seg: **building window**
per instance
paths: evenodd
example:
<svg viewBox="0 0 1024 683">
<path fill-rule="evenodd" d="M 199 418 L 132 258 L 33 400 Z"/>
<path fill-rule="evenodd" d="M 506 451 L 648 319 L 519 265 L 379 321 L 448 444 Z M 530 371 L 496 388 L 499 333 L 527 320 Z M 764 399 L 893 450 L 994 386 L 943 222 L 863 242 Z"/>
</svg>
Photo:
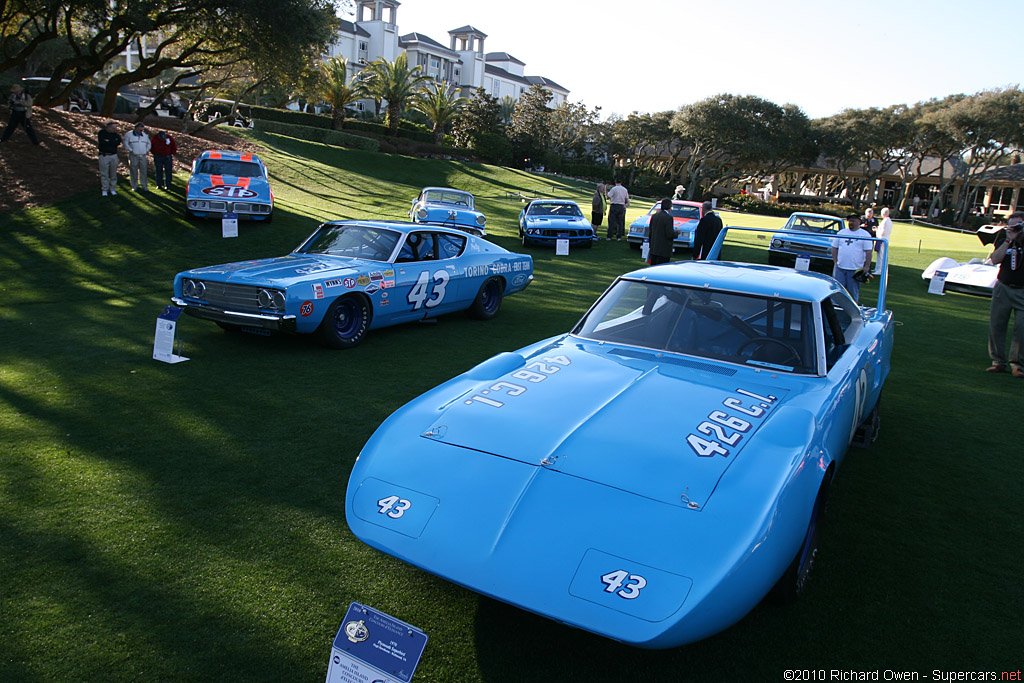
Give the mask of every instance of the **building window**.
<svg viewBox="0 0 1024 683">
<path fill-rule="evenodd" d="M 994 211 L 1005 212 L 1010 212 L 1013 196 L 1013 187 L 994 187 L 991 194 L 990 209 Z"/>
<path fill-rule="evenodd" d="M 454 76 L 455 78 L 459 78 L 461 74 L 461 70 L 459 68 L 455 68 L 454 71 Z"/>
<path fill-rule="evenodd" d="M 430 57 L 430 67 L 434 69 L 438 69 L 440 66 L 440 61 L 438 58 L 434 57 Z"/>
<path fill-rule="evenodd" d="M 363 41 L 359 42 L 359 50 L 364 52 L 368 50 L 368 46 L 367 42 Z"/>
</svg>

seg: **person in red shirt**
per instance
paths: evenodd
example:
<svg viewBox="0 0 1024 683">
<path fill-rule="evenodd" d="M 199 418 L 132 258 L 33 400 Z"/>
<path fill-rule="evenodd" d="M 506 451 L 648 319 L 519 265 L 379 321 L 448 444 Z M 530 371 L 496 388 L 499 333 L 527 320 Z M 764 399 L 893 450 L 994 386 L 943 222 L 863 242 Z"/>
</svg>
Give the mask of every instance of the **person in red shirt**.
<svg viewBox="0 0 1024 683">
<path fill-rule="evenodd" d="M 177 147 L 174 139 L 166 130 L 160 130 L 151 137 L 151 149 L 154 159 L 156 171 L 156 181 L 158 189 L 170 190 L 173 170 L 173 157 L 177 152 Z"/>
</svg>

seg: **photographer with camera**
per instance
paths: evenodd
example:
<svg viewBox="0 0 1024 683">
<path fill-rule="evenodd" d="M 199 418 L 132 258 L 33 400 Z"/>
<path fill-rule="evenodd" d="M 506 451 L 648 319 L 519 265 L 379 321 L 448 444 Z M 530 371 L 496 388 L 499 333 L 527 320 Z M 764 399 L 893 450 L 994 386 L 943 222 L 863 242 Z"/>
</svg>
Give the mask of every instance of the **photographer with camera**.
<svg viewBox="0 0 1024 683">
<path fill-rule="evenodd" d="M 987 372 L 1006 372 L 1008 365 L 1014 377 L 1024 379 L 1024 359 L 1021 355 L 1021 350 L 1024 345 L 1024 239 L 1021 234 L 1024 223 L 1024 212 L 1015 212 L 1008 218 L 1006 230 L 994 242 L 994 250 L 990 257 L 992 264 L 1000 266 L 993 292 L 990 312 L 989 351 L 992 363 Z M 1011 312 L 1015 316 L 1008 363 L 1006 352 L 1006 336 Z"/>
</svg>

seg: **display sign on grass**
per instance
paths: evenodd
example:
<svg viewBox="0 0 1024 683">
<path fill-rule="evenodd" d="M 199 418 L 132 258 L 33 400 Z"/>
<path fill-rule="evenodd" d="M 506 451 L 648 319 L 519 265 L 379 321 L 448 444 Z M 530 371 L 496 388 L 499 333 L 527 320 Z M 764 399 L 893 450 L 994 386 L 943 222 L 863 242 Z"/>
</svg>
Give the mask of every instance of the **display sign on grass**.
<svg viewBox="0 0 1024 683">
<path fill-rule="evenodd" d="M 234 213 L 225 213 L 222 217 L 222 237 L 226 238 L 238 236 L 238 215 Z"/>
<path fill-rule="evenodd" d="M 798 271 L 803 271 L 805 272 L 809 270 L 811 258 L 809 254 L 799 254 L 796 259 L 794 268 Z"/>
<path fill-rule="evenodd" d="M 556 255 L 569 255 L 569 243 L 568 234 L 564 233 L 559 233 L 556 242 Z"/>
<path fill-rule="evenodd" d="M 352 601 L 333 643 L 326 683 L 409 683 L 423 653 L 428 638 L 426 634 L 417 628 L 367 606 Z"/>
<path fill-rule="evenodd" d="M 928 293 L 942 295 L 944 295 L 944 285 L 948 272 L 946 271 L 935 271 L 930 281 L 928 289 Z"/>
<path fill-rule="evenodd" d="M 189 359 L 176 354 L 175 343 L 176 321 L 184 309 L 176 306 L 168 305 L 157 318 L 153 351 L 153 358 L 168 363 L 178 363 Z"/>
</svg>

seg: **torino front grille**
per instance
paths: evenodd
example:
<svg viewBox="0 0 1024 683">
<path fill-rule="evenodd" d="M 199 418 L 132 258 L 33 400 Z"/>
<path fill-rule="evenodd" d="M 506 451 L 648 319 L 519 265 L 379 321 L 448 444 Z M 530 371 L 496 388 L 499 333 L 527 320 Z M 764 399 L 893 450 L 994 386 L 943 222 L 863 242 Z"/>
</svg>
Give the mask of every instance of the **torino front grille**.
<svg viewBox="0 0 1024 683">
<path fill-rule="evenodd" d="M 258 293 L 261 288 L 253 286 L 204 281 L 206 288 L 203 300 L 210 305 L 226 310 L 256 313 L 260 311 L 258 303 Z"/>
</svg>

